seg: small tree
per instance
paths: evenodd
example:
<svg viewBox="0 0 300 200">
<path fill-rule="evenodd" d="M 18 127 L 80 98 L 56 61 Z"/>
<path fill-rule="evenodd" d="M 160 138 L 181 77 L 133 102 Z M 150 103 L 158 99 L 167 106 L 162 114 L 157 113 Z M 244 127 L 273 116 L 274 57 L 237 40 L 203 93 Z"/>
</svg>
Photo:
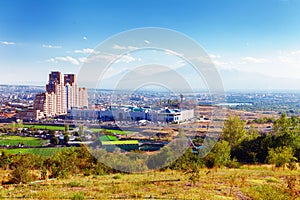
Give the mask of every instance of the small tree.
<svg viewBox="0 0 300 200">
<path fill-rule="evenodd" d="M 13 122 L 12 121 L 11 132 L 15 133 L 16 131 L 16 124 L 17 123 Z"/>
<path fill-rule="evenodd" d="M 79 125 L 79 136 L 82 136 L 84 133 L 84 126 L 83 125 Z"/>
<path fill-rule="evenodd" d="M 217 142 L 210 153 L 206 156 L 203 159 L 207 167 L 210 168 L 216 167 L 218 168 L 224 166 L 225 166 L 231 162 L 230 156 L 231 148 L 228 142 L 223 140 L 218 142 Z"/>
<path fill-rule="evenodd" d="M 70 138 L 69 134 L 65 134 L 64 137 L 64 143 L 67 144 L 68 144 L 68 143 L 70 139 Z"/>
<path fill-rule="evenodd" d="M 239 116 L 233 116 L 235 117 L 229 116 L 227 120 L 224 123 L 224 127 L 222 131 L 222 135 L 224 139 L 225 140 L 230 143 L 231 148 L 234 148 L 241 143 L 246 136 L 247 132 L 245 129 L 245 127 L 246 123 L 244 121 L 240 120 Z"/>
<path fill-rule="evenodd" d="M 227 165 L 230 161 L 230 156 L 231 148 L 228 142 L 224 141 L 217 142 L 213 149 L 213 151 L 215 154 L 215 164 L 219 167 Z"/>
</svg>

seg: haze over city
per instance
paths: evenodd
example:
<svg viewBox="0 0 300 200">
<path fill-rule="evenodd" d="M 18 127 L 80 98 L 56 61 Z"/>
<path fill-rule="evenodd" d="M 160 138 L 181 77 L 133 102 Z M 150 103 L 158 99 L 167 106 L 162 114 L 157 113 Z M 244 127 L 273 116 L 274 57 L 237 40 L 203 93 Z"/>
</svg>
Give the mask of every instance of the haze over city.
<svg viewBox="0 0 300 200">
<path fill-rule="evenodd" d="M 300 56 L 300 29 L 298 20 L 300 16 L 299 9 L 300 1 L 292 0 L 240 1 L 185 1 L 130 1 L 130 5 L 127 1 L 90 1 L 86 2 L 78 1 L 22 1 L 14 0 L 0 2 L 0 68 L 2 76 L 0 84 L 45 85 L 48 72 L 58 70 L 64 73 L 78 73 L 85 62 L 88 55 L 95 53 L 94 49 L 97 45 L 113 35 L 132 29 L 146 27 L 161 27 L 171 29 L 183 33 L 197 42 L 207 53 L 219 72 L 226 90 L 236 89 L 267 90 L 299 90 Z M 152 54 L 148 55 L 129 54 L 121 59 L 115 67 L 138 63 L 142 64 L 145 60 L 153 58 Z M 165 59 L 165 66 L 174 65 L 182 75 L 189 75 L 185 64 L 179 61 Z M 121 70 L 111 70 L 109 76 L 105 77 L 103 88 L 109 88 L 110 83 L 125 72 Z M 125 47 L 115 44 L 112 48 L 118 49 L 135 47 Z M 152 43 L 145 38 L 145 43 Z"/>
</svg>

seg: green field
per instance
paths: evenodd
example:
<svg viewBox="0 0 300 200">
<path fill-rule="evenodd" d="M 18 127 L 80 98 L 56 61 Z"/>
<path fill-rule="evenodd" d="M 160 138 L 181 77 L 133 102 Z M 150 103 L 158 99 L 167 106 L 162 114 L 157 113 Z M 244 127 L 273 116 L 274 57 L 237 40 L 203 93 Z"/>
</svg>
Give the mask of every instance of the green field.
<svg viewBox="0 0 300 200">
<path fill-rule="evenodd" d="M 16 136 L 12 136 L 4 135 L 5 136 L 0 136 L 0 146 L 3 146 L 7 145 L 12 146 L 16 146 L 20 143 L 22 143 L 26 146 L 41 146 L 45 143 L 47 143 L 47 141 L 39 138 L 27 137 Z"/>
<path fill-rule="evenodd" d="M 63 126 L 59 126 L 43 125 L 36 125 L 28 124 L 24 124 L 23 127 L 26 128 L 32 128 L 40 130 L 52 130 L 56 131 L 61 130 L 61 131 L 65 130 L 65 127 Z M 74 129 L 70 127 L 69 129 L 71 130 Z"/>
<path fill-rule="evenodd" d="M 9 154 L 33 154 L 43 156 L 51 156 L 60 151 L 64 150 L 64 148 L 19 148 L 15 149 L 5 149 L 6 153 Z"/>
<path fill-rule="evenodd" d="M 98 132 L 104 131 L 104 130 L 109 133 L 113 133 L 126 135 L 136 133 L 132 131 L 126 131 L 118 130 L 108 129 L 92 128 L 87 129 L 95 133 Z"/>
</svg>

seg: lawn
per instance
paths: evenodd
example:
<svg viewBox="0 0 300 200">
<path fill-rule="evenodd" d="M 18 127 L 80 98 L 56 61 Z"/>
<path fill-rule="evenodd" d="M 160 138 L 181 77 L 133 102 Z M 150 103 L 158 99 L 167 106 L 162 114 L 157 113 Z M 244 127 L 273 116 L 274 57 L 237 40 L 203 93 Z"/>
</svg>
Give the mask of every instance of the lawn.
<svg viewBox="0 0 300 200">
<path fill-rule="evenodd" d="M 5 150 L 7 154 L 34 154 L 42 156 L 51 156 L 58 152 L 62 150 L 64 150 L 64 148 L 18 148 L 16 149 L 7 149 Z"/>
<path fill-rule="evenodd" d="M 39 138 L 29 137 L 13 136 L 3 135 L 5 136 L 0 136 L 0 146 L 5 146 L 7 145 L 12 146 L 16 146 L 20 143 L 22 143 L 26 146 L 40 146 L 48 141 L 44 140 L 43 140 Z"/>
<path fill-rule="evenodd" d="M 79 175 L 71 177 L 67 179 L 40 181 L 24 185 L 14 185 L 4 186 L 0 191 L 0 197 L 6 199 L 83 199 L 193 199 L 197 200 L 202 199 L 260 199 L 264 200 L 291 199 L 299 199 L 300 183 L 300 171 L 292 171 L 279 169 L 275 171 L 269 168 L 263 166 L 258 168 L 245 167 L 241 169 L 226 169 L 226 168 L 215 170 L 201 169 L 197 177 L 195 177 L 191 174 L 178 171 L 167 170 L 136 174 L 114 174 L 98 176 L 87 176 Z M 295 184 L 288 184 L 291 179 L 290 177 L 296 178 Z"/>
</svg>

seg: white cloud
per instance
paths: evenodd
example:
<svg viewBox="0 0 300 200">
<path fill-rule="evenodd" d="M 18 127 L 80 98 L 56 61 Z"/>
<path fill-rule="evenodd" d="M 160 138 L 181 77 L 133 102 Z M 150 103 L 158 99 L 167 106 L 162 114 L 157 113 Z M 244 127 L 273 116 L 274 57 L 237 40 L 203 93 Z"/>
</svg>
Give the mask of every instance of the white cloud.
<svg viewBox="0 0 300 200">
<path fill-rule="evenodd" d="M 85 36 L 84 35 L 83 40 L 87 40 L 89 39 Z"/>
<path fill-rule="evenodd" d="M 300 50 L 296 50 L 298 51 L 292 51 L 291 54 L 294 55 L 300 54 Z"/>
<path fill-rule="evenodd" d="M 206 56 L 201 56 L 193 58 L 188 58 L 188 59 L 197 63 L 198 62 L 202 63 L 203 65 L 203 63 L 206 64 L 211 64 L 212 62 L 210 58 Z"/>
<path fill-rule="evenodd" d="M 220 55 L 210 54 L 210 56 L 209 54 L 210 58 L 215 59 L 221 58 L 221 56 Z"/>
<path fill-rule="evenodd" d="M 223 60 L 225 59 L 220 56 L 221 55 L 215 54 L 209 54 L 209 58 L 211 59 L 210 61 L 207 57 L 207 63 L 210 64 L 208 63 L 213 63 L 216 67 L 218 69 L 225 70 L 240 69 L 236 66 L 235 62 L 227 60 Z M 239 65 L 241 63 L 240 61 Z M 244 60 L 243 62 L 245 63 Z"/>
<path fill-rule="evenodd" d="M 183 57 L 183 54 L 181 54 L 172 50 L 168 49 L 165 49 L 165 53 L 169 55 L 173 55 Z"/>
<path fill-rule="evenodd" d="M 138 47 L 130 46 L 121 46 L 116 44 L 111 48 L 118 50 L 134 50 L 138 49 Z"/>
<path fill-rule="evenodd" d="M 281 51 L 279 53 L 278 60 L 283 63 L 293 65 L 293 66 L 298 65 L 300 64 L 300 50 L 296 50 L 294 51 L 287 52 Z"/>
<path fill-rule="evenodd" d="M 76 53 L 87 54 L 96 53 L 98 52 L 94 51 L 94 49 L 89 48 L 85 48 L 81 50 L 77 50 L 73 51 Z"/>
<path fill-rule="evenodd" d="M 125 54 L 127 55 L 123 55 L 120 57 L 121 58 L 117 60 L 116 63 L 122 62 L 127 63 L 129 63 L 135 61 L 136 59 L 129 54 Z"/>
<path fill-rule="evenodd" d="M 143 41 L 147 44 L 150 44 L 150 41 L 146 40 Z"/>
<path fill-rule="evenodd" d="M 244 58 L 241 58 L 241 60 L 249 63 L 259 63 L 261 64 L 266 63 L 270 63 L 271 61 L 267 59 L 263 58 L 246 57 L 242 57 Z"/>
<path fill-rule="evenodd" d="M 51 48 L 55 49 L 62 48 L 62 46 L 58 46 L 50 45 L 43 44 L 42 47 L 45 48 Z"/>
<path fill-rule="evenodd" d="M 285 63 L 293 63 L 293 59 L 291 57 L 287 56 L 279 56 L 278 58 L 280 62 Z"/>
<path fill-rule="evenodd" d="M 82 63 L 88 62 L 87 61 L 87 57 L 81 57 L 77 59 L 79 60 L 78 61 Z"/>
<path fill-rule="evenodd" d="M 65 56 L 67 57 L 58 57 L 52 58 L 47 61 L 52 62 L 58 63 L 56 62 L 60 61 L 63 61 L 68 62 L 75 65 L 79 65 L 80 63 L 78 60 L 70 56 Z"/>
<path fill-rule="evenodd" d="M 121 50 L 125 50 L 126 48 L 126 47 L 118 45 L 115 44 L 113 47 L 113 49 Z"/>
<path fill-rule="evenodd" d="M 186 61 L 181 59 L 181 60 L 176 61 L 174 64 L 169 65 L 169 67 L 176 69 L 184 66 L 188 64 L 187 63 Z"/>
<path fill-rule="evenodd" d="M 7 45 L 12 45 L 17 44 L 15 42 L 1 41 L 0 40 L 0 44 Z"/>
</svg>

